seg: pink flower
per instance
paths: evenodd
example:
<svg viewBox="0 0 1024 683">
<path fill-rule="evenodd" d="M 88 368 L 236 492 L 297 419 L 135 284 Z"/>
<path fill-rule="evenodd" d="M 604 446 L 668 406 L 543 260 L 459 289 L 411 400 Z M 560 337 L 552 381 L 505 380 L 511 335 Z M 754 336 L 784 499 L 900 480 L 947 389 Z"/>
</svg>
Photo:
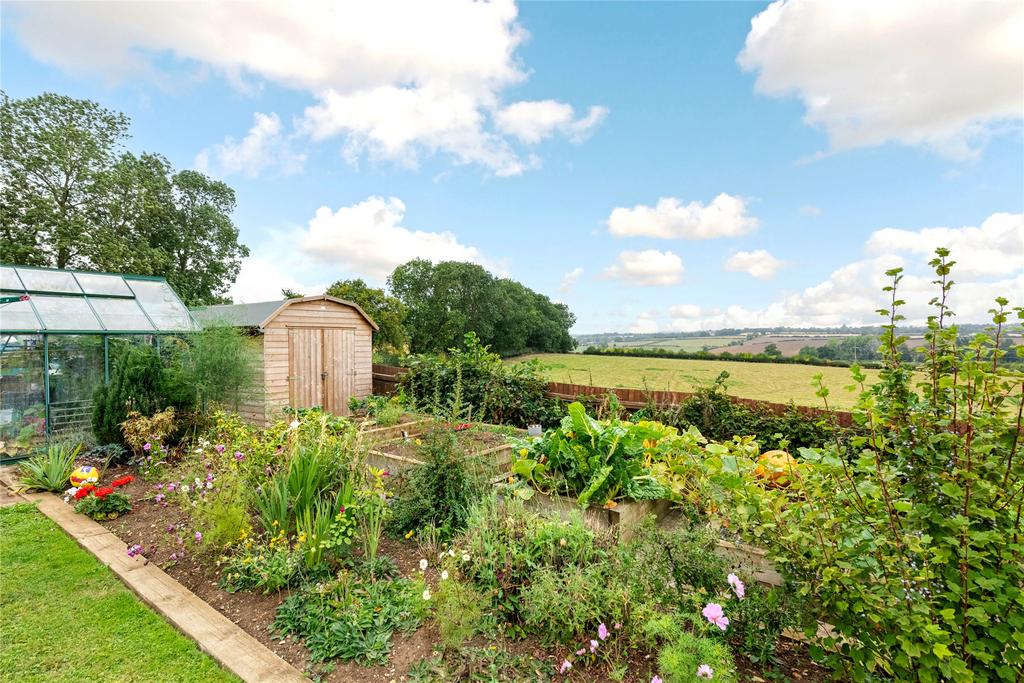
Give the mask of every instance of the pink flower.
<svg viewBox="0 0 1024 683">
<path fill-rule="evenodd" d="M 135 544 L 127 548 L 127 553 L 129 557 L 134 557 L 142 553 L 143 549 L 141 545 Z"/>
<path fill-rule="evenodd" d="M 730 573 L 727 578 L 729 584 L 732 588 L 738 598 L 741 599 L 745 597 L 745 584 L 734 574 Z"/>
<path fill-rule="evenodd" d="M 218 454 L 223 454 L 226 449 L 225 445 L 219 444 L 215 446 L 215 450 L 216 450 Z"/>
<path fill-rule="evenodd" d="M 575 654 L 578 656 L 583 656 L 586 652 L 586 648 L 579 648 L 581 649 L 577 650 Z"/>
<path fill-rule="evenodd" d="M 658 675 L 654 675 L 651 680 L 651 683 L 663 683 L 662 679 Z"/>
<path fill-rule="evenodd" d="M 608 639 L 609 632 L 605 624 L 602 622 L 598 628 L 598 635 L 601 641 Z"/>
<path fill-rule="evenodd" d="M 178 486 L 174 483 L 172 482 L 167 484 L 167 489 L 169 492 L 173 492 L 177 487 Z"/>
<path fill-rule="evenodd" d="M 150 451 L 152 447 L 150 443 L 146 442 L 143 446 L 143 450 L 148 452 L 149 451 Z"/>
<path fill-rule="evenodd" d="M 566 673 L 570 669 L 572 668 L 572 664 L 566 658 L 562 663 L 559 669 L 559 673 L 562 674 Z"/>
<path fill-rule="evenodd" d="M 729 619 L 724 615 L 722 606 L 716 603 L 708 603 L 702 611 L 703 616 L 707 618 L 709 622 L 717 626 L 725 632 L 729 624 Z"/>
<path fill-rule="evenodd" d="M 238 451 L 237 450 L 234 454 L 234 458 L 237 462 L 241 462 L 245 460 L 245 456 L 242 452 Z"/>
<path fill-rule="evenodd" d="M 696 674 L 697 677 L 709 680 L 713 679 L 713 669 L 709 665 L 705 664 L 701 664 L 698 668 Z"/>
<path fill-rule="evenodd" d="M 596 652 L 596 650 L 599 644 L 597 640 L 590 640 L 590 652 L 592 653 Z"/>
<path fill-rule="evenodd" d="M 177 560 L 177 553 L 172 553 L 170 556 L 170 560 L 174 561 Z"/>
<path fill-rule="evenodd" d="M 194 535 L 195 541 L 197 542 L 201 542 L 203 537 L 201 532 L 197 531 L 196 531 Z"/>
<path fill-rule="evenodd" d="M 614 625 L 614 629 L 616 630 L 620 630 L 622 628 L 622 624 L 618 622 L 617 621 Z"/>
<path fill-rule="evenodd" d="M 160 493 L 155 496 L 155 500 L 158 504 L 164 500 L 164 494 Z"/>
</svg>

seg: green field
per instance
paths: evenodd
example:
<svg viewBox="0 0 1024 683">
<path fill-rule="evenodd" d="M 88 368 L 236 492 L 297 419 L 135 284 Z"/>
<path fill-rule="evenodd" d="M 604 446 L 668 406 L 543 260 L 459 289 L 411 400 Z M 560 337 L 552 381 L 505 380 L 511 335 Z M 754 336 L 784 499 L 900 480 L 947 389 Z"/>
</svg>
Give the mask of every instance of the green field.
<svg viewBox="0 0 1024 683">
<path fill-rule="evenodd" d="M 812 386 L 812 377 L 820 372 L 831 392 L 829 404 L 837 408 L 849 408 L 854 404 L 856 395 L 843 389 L 851 383 L 849 369 L 788 364 L 649 358 L 634 358 L 576 354 L 538 354 L 514 359 L 510 363 L 536 357 L 547 367 L 546 374 L 551 381 L 610 387 L 643 388 L 654 390 L 691 391 L 703 384 L 710 384 L 723 371 L 729 371 L 728 390 L 734 396 L 780 403 L 794 402 L 801 405 L 822 406 Z M 864 370 L 870 380 L 877 377 L 877 370 Z"/>
<path fill-rule="evenodd" d="M 697 352 L 703 350 L 706 346 L 710 349 L 719 349 L 728 346 L 731 342 L 744 340 L 745 336 L 688 337 L 682 336 L 680 337 L 667 337 L 652 339 L 641 339 L 633 341 L 617 341 L 610 344 L 615 347 L 625 348 L 666 349 L 676 351 L 681 350 L 689 352 Z"/>
</svg>

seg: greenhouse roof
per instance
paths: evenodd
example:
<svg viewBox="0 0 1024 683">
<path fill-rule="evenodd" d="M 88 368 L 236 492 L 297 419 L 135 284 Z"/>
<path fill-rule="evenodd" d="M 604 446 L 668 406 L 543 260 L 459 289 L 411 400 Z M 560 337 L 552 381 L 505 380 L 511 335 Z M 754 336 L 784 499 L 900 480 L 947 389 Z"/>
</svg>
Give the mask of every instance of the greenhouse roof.
<svg viewBox="0 0 1024 683">
<path fill-rule="evenodd" d="M 0 264 L 0 333 L 106 334 L 145 334 L 191 332 L 200 328 L 177 295 L 163 278 Z"/>
</svg>

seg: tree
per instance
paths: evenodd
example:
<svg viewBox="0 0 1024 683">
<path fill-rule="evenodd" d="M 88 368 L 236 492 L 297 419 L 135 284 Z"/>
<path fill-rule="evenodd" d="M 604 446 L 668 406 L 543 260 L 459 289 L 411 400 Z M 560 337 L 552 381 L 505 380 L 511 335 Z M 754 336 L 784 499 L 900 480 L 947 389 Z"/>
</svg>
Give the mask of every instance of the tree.
<svg viewBox="0 0 1024 683">
<path fill-rule="evenodd" d="M 89 265 L 92 250 L 101 245 L 103 239 L 82 240 L 84 235 L 106 238 L 92 233 L 92 222 L 103 179 L 127 134 L 128 118 L 122 114 L 105 109 L 93 102 L 49 93 L 17 101 L 0 92 L 0 178 L 3 182 L 0 238 L 5 258 L 29 265 L 51 265 L 61 268 Z"/>
<path fill-rule="evenodd" d="M 281 290 L 282 296 L 286 299 L 291 299 L 302 298 L 304 295 L 290 288 L 284 288 Z"/>
<path fill-rule="evenodd" d="M 408 336 L 404 327 L 407 310 L 404 304 L 398 299 L 387 294 L 383 289 L 369 287 L 362 279 L 338 280 L 327 289 L 326 294 L 357 303 L 377 324 L 379 329 L 374 335 L 374 348 L 400 353 L 404 351 L 408 342 Z"/>
<path fill-rule="evenodd" d="M 388 281 L 391 292 L 409 309 L 405 324 L 411 352 L 439 352 L 461 346 L 467 332 L 474 332 L 484 344 L 503 356 L 516 355 L 532 351 L 565 352 L 575 347 L 569 331 L 576 319 L 566 306 L 559 304 L 513 280 L 495 278 L 478 264 L 457 262 L 432 263 L 421 258 L 397 266 Z"/>
<path fill-rule="evenodd" d="M 764 355 L 774 357 L 781 357 L 782 353 L 778 346 L 774 343 L 770 343 L 765 346 L 763 351 Z"/>
<path fill-rule="evenodd" d="M 3 95 L 0 104 L 0 178 L 3 182 L 0 224 L 0 243 L 5 259 L 21 264 L 65 268 L 72 267 L 164 276 L 188 305 L 221 303 L 248 253 L 230 217 L 236 203 L 233 189 L 196 171 L 176 172 L 166 158 L 156 154 L 134 155 L 120 150 L 127 135 L 128 118 L 88 101 L 48 93 L 19 101 Z"/>
</svg>

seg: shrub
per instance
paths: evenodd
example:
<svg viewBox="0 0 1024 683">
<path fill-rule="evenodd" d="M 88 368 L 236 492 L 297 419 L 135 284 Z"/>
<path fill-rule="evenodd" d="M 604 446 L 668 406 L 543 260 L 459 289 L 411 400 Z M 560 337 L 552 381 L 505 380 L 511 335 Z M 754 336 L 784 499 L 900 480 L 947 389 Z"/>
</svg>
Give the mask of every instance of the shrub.
<svg viewBox="0 0 1024 683">
<path fill-rule="evenodd" d="M 429 602 L 424 596 L 425 583 L 406 579 L 366 581 L 351 573 L 343 572 L 333 581 L 308 586 L 290 595 L 278 610 L 271 626 L 272 631 L 281 636 L 292 635 L 302 638 L 310 651 L 312 662 L 321 662 L 334 659 L 353 660 L 366 665 L 378 665 L 387 663 L 393 631 L 407 632 L 415 630 L 426 615 Z"/>
<path fill-rule="evenodd" d="M 452 404 L 464 404 L 471 409 L 473 419 L 498 424 L 508 424 L 521 427 L 536 423 L 551 424 L 560 418 L 559 403 L 546 397 L 547 381 L 543 376 L 539 362 L 504 364 L 501 357 L 485 348 L 473 332 L 465 336 L 465 349 L 452 348 L 447 355 L 417 355 L 406 357 L 405 364 L 410 370 L 401 377 L 401 388 L 415 407 L 449 412 Z M 464 419 L 460 414 L 450 419 Z"/>
<path fill-rule="evenodd" d="M 108 487 L 102 487 L 96 489 L 79 500 L 75 506 L 75 511 L 97 520 L 114 519 L 132 509 L 129 497 Z"/>
<path fill-rule="evenodd" d="M 136 411 L 130 411 L 120 426 L 124 442 L 137 456 L 142 454 L 145 444 L 155 442 L 164 442 L 175 431 L 175 411 L 172 406 L 148 416 L 143 415 Z"/>
<path fill-rule="evenodd" d="M 667 683 L 689 683 L 702 678 L 697 675 L 702 666 L 710 668 L 710 678 L 721 683 L 736 683 L 735 668 L 728 647 L 721 641 L 682 631 L 672 641 L 661 649 L 658 656 L 659 675 Z"/>
<path fill-rule="evenodd" d="M 248 590 L 259 590 L 264 593 L 275 591 L 294 585 L 301 575 L 303 556 L 300 550 L 293 550 L 284 532 L 280 532 L 265 542 L 247 538 L 235 553 L 220 558 L 218 565 L 222 567 L 219 582 L 220 587 L 230 593 Z"/>
<path fill-rule="evenodd" d="M 53 443 L 49 445 L 46 451 L 23 462 L 19 466 L 19 474 L 24 485 L 28 488 L 56 492 L 61 492 L 65 490 L 75 466 L 75 461 L 80 451 L 79 445 L 73 448 L 66 444 Z"/>
<path fill-rule="evenodd" d="M 418 454 L 424 464 L 409 470 L 398 484 L 389 527 L 396 536 L 428 527 L 437 528 L 439 540 L 446 540 L 465 527 L 470 508 L 482 495 L 484 484 L 467 467 L 463 454 L 458 451 L 456 437 L 450 430 L 435 427 L 425 437 Z"/>
<path fill-rule="evenodd" d="M 522 591 L 522 617 L 525 628 L 539 636 L 544 642 L 570 644 L 584 634 L 596 632 L 599 624 L 606 621 L 610 624 L 624 621 L 629 607 L 630 592 L 621 575 L 608 559 L 584 565 L 571 565 L 558 569 L 543 566 L 532 574 L 529 585 Z"/>
<path fill-rule="evenodd" d="M 979 334 L 962 347 L 945 302 L 951 287 L 948 251 L 940 248 L 933 262 L 938 290 L 924 343 L 924 364 L 915 371 L 902 364 L 899 349 L 906 340 L 896 333 L 902 303 L 897 294 L 902 276 L 900 268 L 888 271 L 893 283 L 885 289 L 890 300 L 883 343 L 885 362 L 878 384 L 863 390 L 864 375 L 855 369 L 854 378 L 863 388 L 854 414 L 868 435 L 821 450 L 802 450 L 805 463 L 788 489 L 760 488 L 744 477 L 755 465 L 740 458 L 727 464 L 708 459 L 719 484 L 731 493 L 734 518 L 750 535 L 768 546 L 777 565 L 792 578 L 799 591 L 834 628 L 835 635 L 820 640 L 813 653 L 847 679 L 858 681 L 884 676 L 907 681 L 966 680 L 980 681 L 1015 680 L 1024 664 L 1024 570 L 1021 519 L 1024 460 L 1021 456 L 1021 411 L 1024 374 L 1001 366 L 1000 343 L 1008 317 L 1006 299 L 996 299 L 991 334 Z M 827 402 L 828 392 L 821 386 L 818 394 Z"/>
<path fill-rule="evenodd" d="M 455 579 L 449 579 L 440 583 L 435 594 L 435 619 L 438 624 L 442 642 L 446 648 L 458 648 L 475 635 L 486 629 L 487 615 L 491 605 L 489 598 L 468 582 Z"/>
</svg>

